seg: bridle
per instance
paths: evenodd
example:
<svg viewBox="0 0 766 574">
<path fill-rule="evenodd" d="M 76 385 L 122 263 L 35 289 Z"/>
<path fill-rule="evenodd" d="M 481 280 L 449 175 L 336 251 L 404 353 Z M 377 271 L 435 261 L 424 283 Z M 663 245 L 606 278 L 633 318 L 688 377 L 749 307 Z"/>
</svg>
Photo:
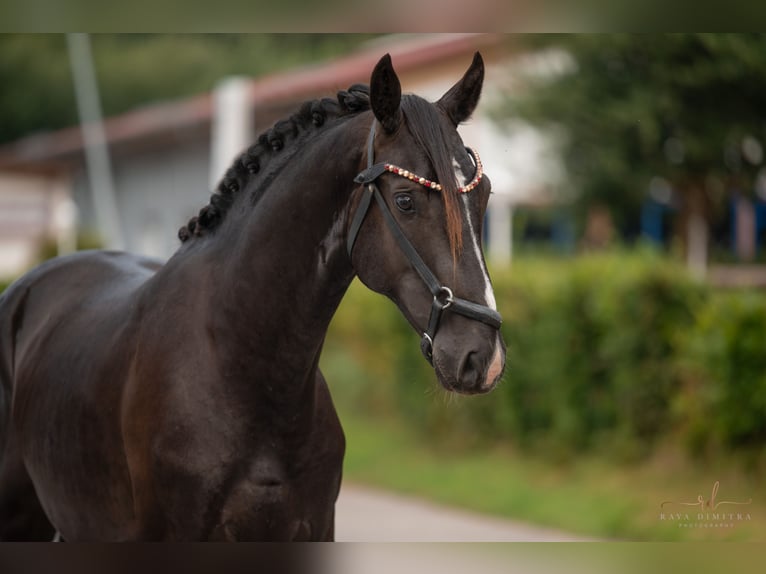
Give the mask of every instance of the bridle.
<svg viewBox="0 0 766 574">
<path fill-rule="evenodd" d="M 397 174 L 417 182 L 424 186 L 440 190 L 442 186 L 424 179 L 387 163 L 374 163 L 374 142 L 376 121 L 373 120 L 367 144 L 367 168 L 357 175 L 354 181 L 365 186 L 362 197 L 352 220 L 347 239 L 347 251 L 350 259 L 359 232 L 374 198 L 382 213 L 386 223 L 402 251 L 433 295 L 433 299 L 427 329 L 423 332 L 420 347 L 424 356 L 433 366 L 433 345 L 443 312 L 448 310 L 499 329 L 502 321 L 500 314 L 488 306 L 469 301 L 455 296 L 450 288 L 442 284 L 421 258 L 412 244 L 407 238 L 388 207 L 375 182 L 384 173 L 389 172 Z M 481 178 L 481 163 L 477 156 L 470 148 L 466 148 L 477 165 L 477 177 L 460 191 L 466 192 L 476 187 Z"/>
</svg>

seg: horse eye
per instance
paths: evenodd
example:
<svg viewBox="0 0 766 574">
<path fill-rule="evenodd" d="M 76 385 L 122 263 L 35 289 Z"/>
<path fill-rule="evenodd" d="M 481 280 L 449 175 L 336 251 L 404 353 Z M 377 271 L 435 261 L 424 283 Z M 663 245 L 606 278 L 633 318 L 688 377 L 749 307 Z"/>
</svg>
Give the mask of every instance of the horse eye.
<svg viewBox="0 0 766 574">
<path fill-rule="evenodd" d="M 403 212 L 409 212 L 413 211 L 414 207 L 414 203 L 412 197 L 407 194 L 398 194 L 395 198 L 395 202 L 398 209 Z"/>
</svg>

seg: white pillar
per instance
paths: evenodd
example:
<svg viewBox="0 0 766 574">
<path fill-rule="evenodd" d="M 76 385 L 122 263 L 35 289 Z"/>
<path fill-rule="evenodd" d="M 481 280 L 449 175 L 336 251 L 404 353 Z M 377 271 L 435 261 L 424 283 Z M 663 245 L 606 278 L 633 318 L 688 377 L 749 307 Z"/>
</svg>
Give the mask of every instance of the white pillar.
<svg viewBox="0 0 766 574">
<path fill-rule="evenodd" d="M 689 216 L 687 235 L 687 266 L 693 276 L 699 279 L 703 279 L 706 275 L 707 267 L 708 237 L 708 227 L 705 218 L 700 214 L 696 212 L 691 212 Z"/>
<path fill-rule="evenodd" d="M 236 76 L 223 79 L 217 86 L 213 95 L 213 118 L 211 132 L 210 188 L 214 189 L 236 157 L 241 152 L 252 143 L 254 120 L 250 98 L 251 80 L 245 77 Z"/>
<path fill-rule="evenodd" d="M 751 262 L 755 257 L 756 253 L 756 213 L 752 201 L 741 197 L 737 199 L 735 206 L 736 212 L 735 220 L 736 222 L 736 254 L 741 261 Z"/>
<path fill-rule="evenodd" d="M 106 136 L 103 124 L 98 84 L 93 65 L 89 35 L 80 33 L 67 33 L 69 56 L 72 70 L 77 104 L 84 144 L 84 149 L 90 188 L 99 232 L 107 248 L 120 250 L 126 247 L 121 222 L 119 215 Z"/>
<path fill-rule="evenodd" d="M 487 213 L 489 228 L 489 233 L 487 251 L 490 259 L 500 265 L 507 265 L 511 263 L 512 257 L 512 203 L 501 195 L 497 194 L 492 196 L 488 208 Z"/>
<path fill-rule="evenodd" d="M 52 183 L 52 215 L 51 228 L 52 234 L 56 241 L 58 256 L 66 255 L 77 251 L 77 238 L 78 208 L 71 196 L 71 182 L 68 178 L 58 177 Z"/>
</svg>

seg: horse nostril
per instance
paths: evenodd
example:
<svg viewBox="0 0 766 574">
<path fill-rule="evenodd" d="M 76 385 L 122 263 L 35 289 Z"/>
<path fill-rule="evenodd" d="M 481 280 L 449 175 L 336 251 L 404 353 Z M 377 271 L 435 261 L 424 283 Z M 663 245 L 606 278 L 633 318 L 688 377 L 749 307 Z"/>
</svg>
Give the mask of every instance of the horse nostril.
<svg viewBox="0 0 766 574">
<path fill-rule="evenodd" d="M 466 356 L 461 366 L 461 369 L 459 373 L 459 382 L 463 388 L 472 388 L 478 385 L 481 379 L 481 368 L 479 364 L 478 357 L 475 352 L 469 352 Z"/>
</svg>

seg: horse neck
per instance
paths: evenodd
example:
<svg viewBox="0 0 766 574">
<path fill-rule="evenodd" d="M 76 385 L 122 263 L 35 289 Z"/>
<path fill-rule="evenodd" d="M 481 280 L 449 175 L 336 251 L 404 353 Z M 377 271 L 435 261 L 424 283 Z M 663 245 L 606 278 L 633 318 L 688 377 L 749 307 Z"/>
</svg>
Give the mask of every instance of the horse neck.
<svg viewBox="0 0 766 574">
<path fill-rule="evenodd" d="M 210 285 L 208 321 L 223 363 L 240 371 L 242 379 L 255 380 L 264 379 L 287 394 L 312 381 L 328 325 L 355 273 L 345 252 L 345 233 L 350 192 L 354 189 L 353 178 L 358 171 L 366 133 L 357 117 L 322 134 L 296 153 L 252 209 L 238 211 L 241 215 L 227 222 L 209 239 L 212 256 L 207 258 L 209 269 L 215 270 Z"/>
</svg>

